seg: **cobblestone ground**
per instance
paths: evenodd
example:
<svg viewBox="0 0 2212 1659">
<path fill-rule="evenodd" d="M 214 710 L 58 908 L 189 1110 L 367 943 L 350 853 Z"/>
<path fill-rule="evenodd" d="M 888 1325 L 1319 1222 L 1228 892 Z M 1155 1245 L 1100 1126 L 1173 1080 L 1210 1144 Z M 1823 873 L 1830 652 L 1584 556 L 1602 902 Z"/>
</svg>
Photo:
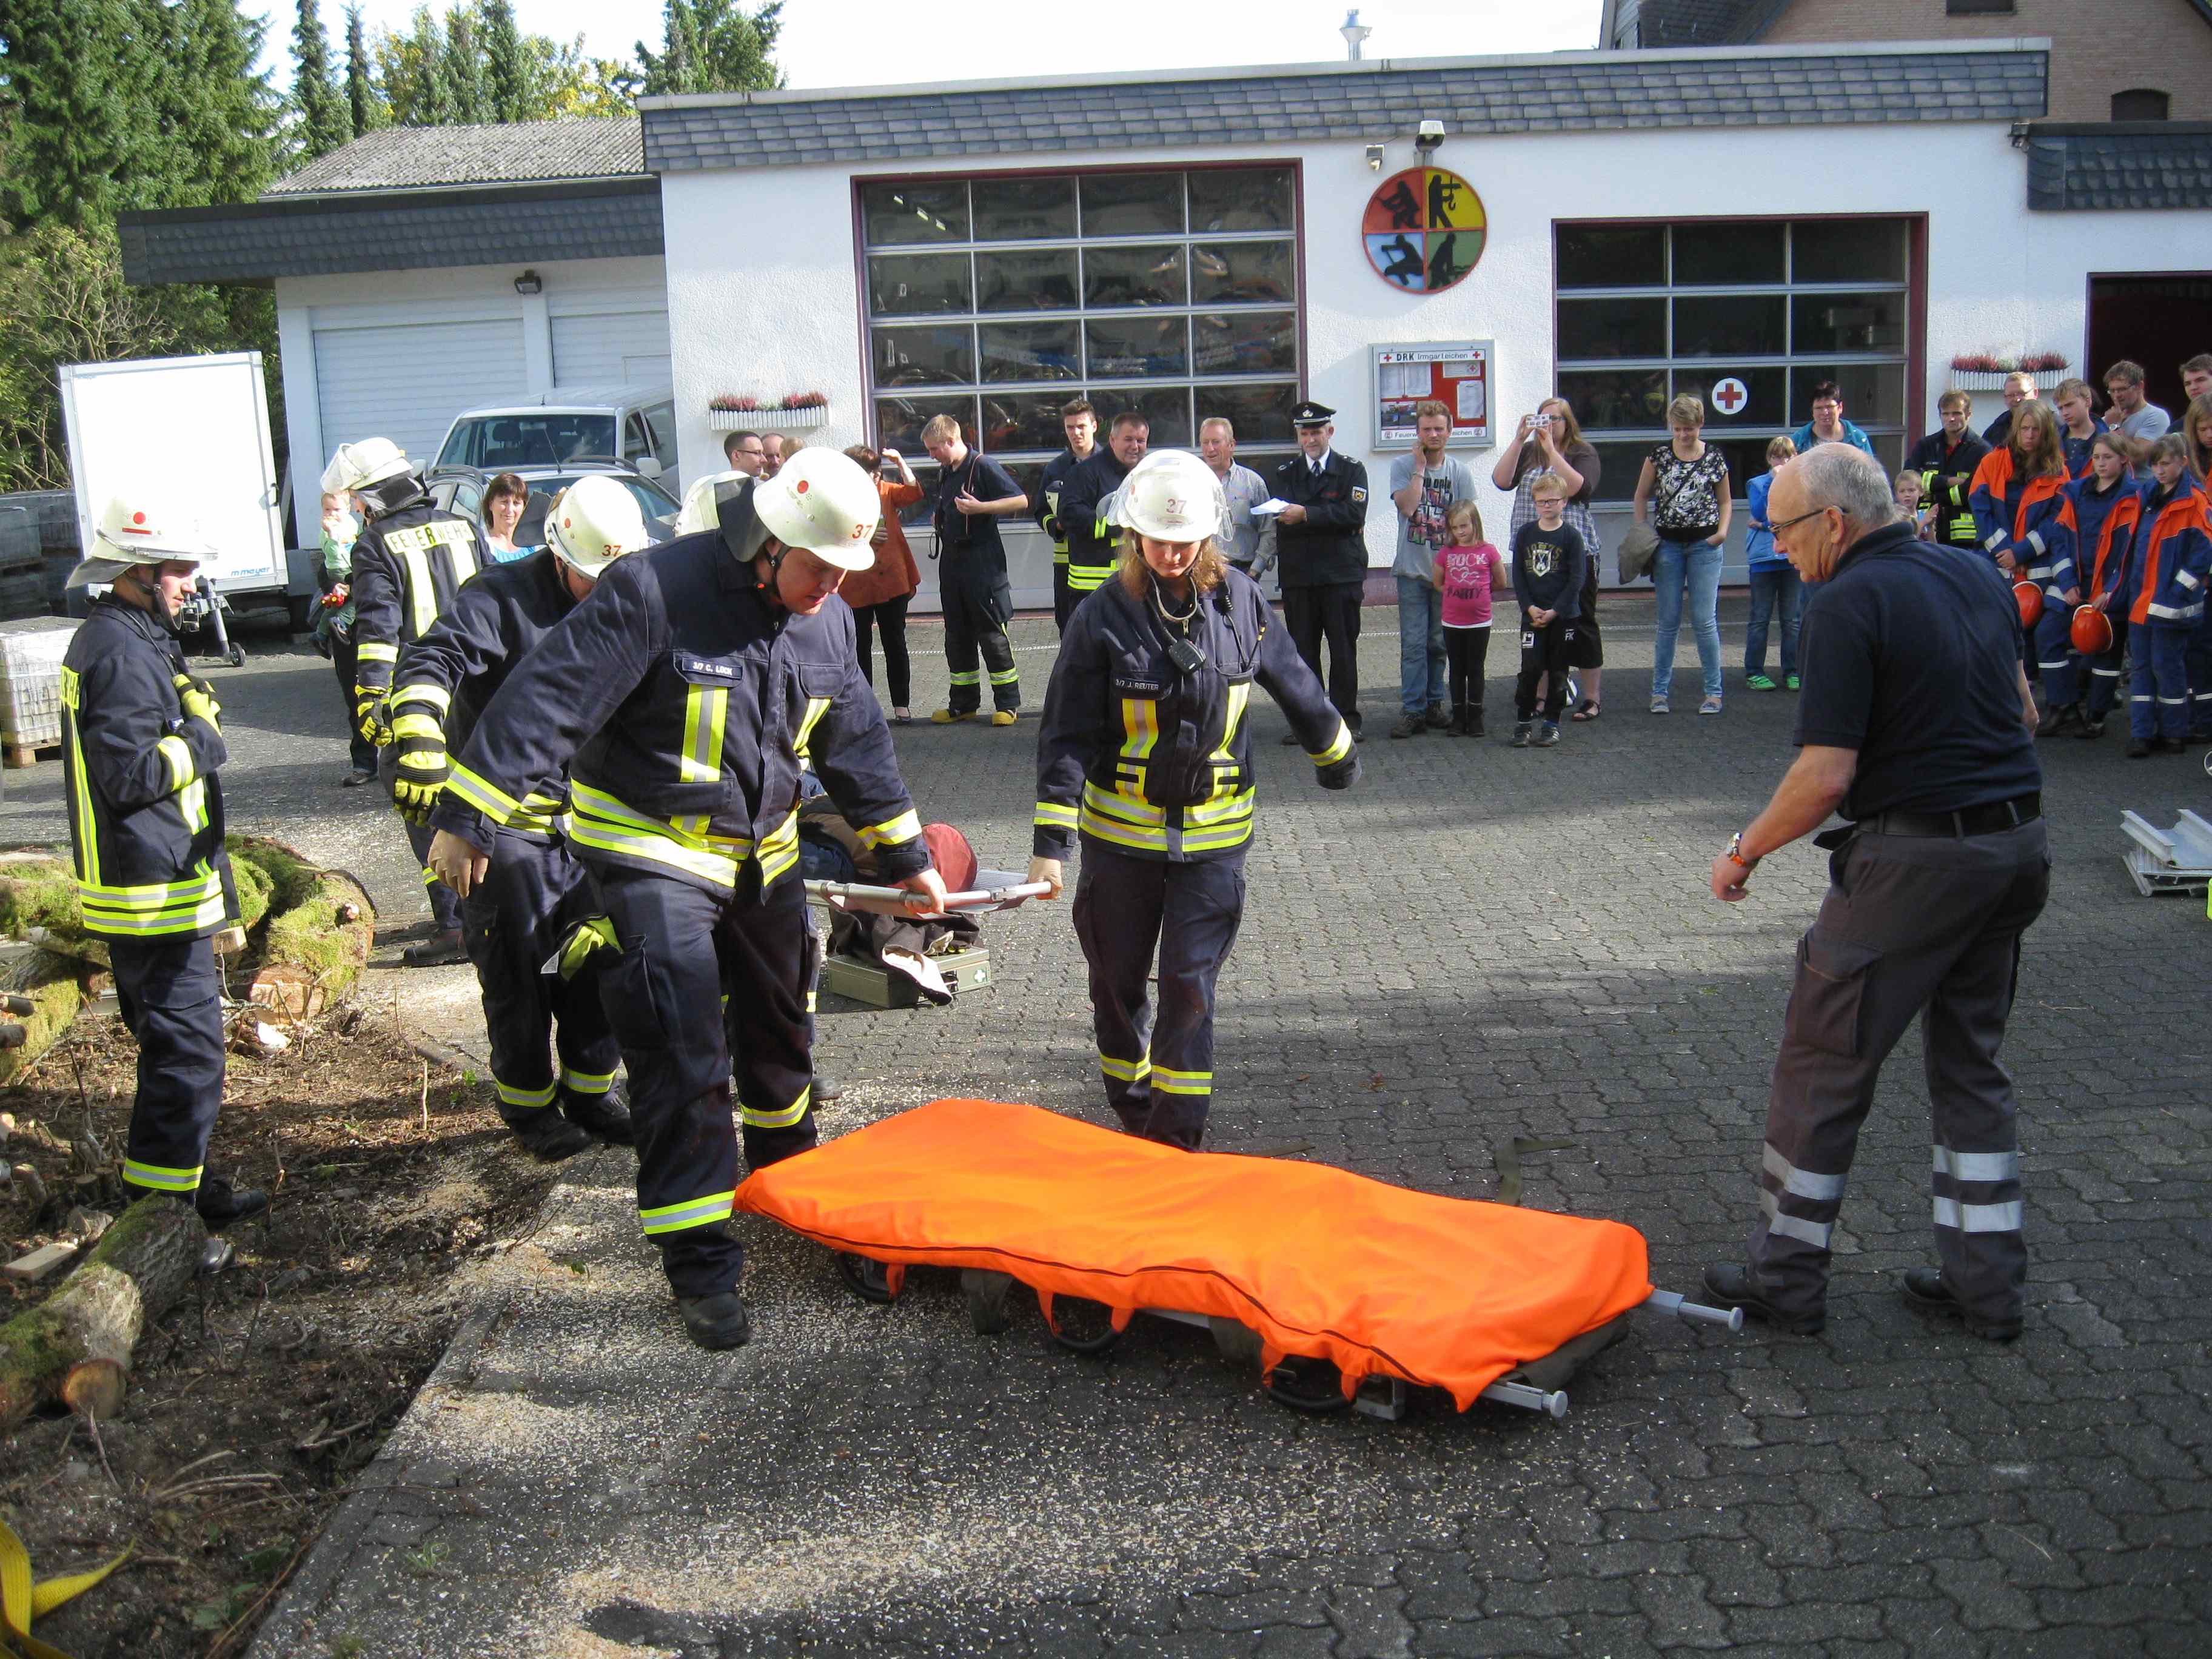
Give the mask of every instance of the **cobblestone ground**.
<svg viewBox="0 0 2212 1659">
<path fill-rule="evenodd" d="M 2111 739 L 2046 744 L 2056 876 L 2051 906 L 2030 937 L 2007 1054 L 2021 1085 L 2032 1262 L 2027 1334 L 1997 1348 L 1912 1316 L 1893 1280 L 1930 1254 L 1926 1112 L 1915 1035 L 1891 1061 L 1846 1200 L 1829 1328 L 1820 1337 L 1734 1336 L 1646 1316 L 1575 1382 L 1566 1419 L 1424 1401 L 1404 1423 L 1297 1417 L 1270 1404 L 1197 1333 L 1147 1320 L 1099 1361 L 1054 1350 L 1032 1309 L 1002 1338 L 975 1338 L 951 1282 L 925 1276 L 889 1311 L 853 1304 L 814 1248 L 748 1223 L 755 1341 L 733 1356 L 684 1345 L 631 1214 L 625 1154 L 580 1159 L 531 1238 L 501 1258 L 469 1328 L 264 1630 L 256 1654 L 651 1654 L 1638 1655 L 1690 1646 L 1760 1655 L 2161 1656 L 2204 1652 L 2212 1524 L 2206 1203 L 2212 1103 L 2203 902 L 2136 897 L 2119 863 L 2121 807 L 2166 822 L 2212 793 L 2195 759 L 2127 763 Z M 1352 794 L 1325 794 L 1255 699 L 1262 805 L 1243 940 L 1222 985 L 1212 1146 L 1300 1153 L 1429 1190 L 1487 1198 L 1515 1136 L 1573 1143 L 1524 1157 L 1525 1203 L 1631 1222 L 1649 1237 L 1658 1285 L 1692 1291 L 1700 1266 L 1741 1251 L 1791 951 L 1822 890 L 1822 856 L 1803 845 L 1766 861 L 1744 906 L 1706 896 L 1706 865 L 1787 765 L 1791 697 L 1730 690 L 1722 719 L 1645 715 L 1649 602 L 1609 606 L 1607 714 L 1547 752 L 1507 749 L 1509 682 L 1492 677 L 1491 741 L 1381 737 L 1396 703 L 1393 614 L 1366 613 L 1366 779 Z M 1063 908 L 1040 906 L 992 927 L 1000 983 L 942 1012 L 826 1008 L 823 1060 L 850 1085 L 830 1133 L 947 1092 L 1027 1100 L 1103 1121 L 1079 957 Z M 1026 854 L 1035 724 L 902 730 L 898 745 L 924 815 L 961 822 L 989 862 Z M 1018 659 L 1034 710 L 1051 664 L 1050 625 L 1021 623 Z M 942 697 L 935 631 L 916 627 L 918 710 Z M 279 730 L 250 677 L 225 702 Z M 300 835 L 335 834 L 323 795 Z M 378 878 L 409 904 L 403 855 Z"/>
</svg>

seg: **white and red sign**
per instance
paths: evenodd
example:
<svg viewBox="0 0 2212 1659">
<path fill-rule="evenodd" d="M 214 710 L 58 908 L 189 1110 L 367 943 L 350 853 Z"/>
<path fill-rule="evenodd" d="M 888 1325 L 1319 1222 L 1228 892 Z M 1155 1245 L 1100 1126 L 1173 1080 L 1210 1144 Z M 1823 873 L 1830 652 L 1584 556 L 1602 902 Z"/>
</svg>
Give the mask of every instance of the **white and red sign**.
<svg viewBox="0 0 2212 1659">
<path fill-rule="evenodd" d="M 1749 401 L 1748 388 L 1741 380 L 1732 377 L 1721 379 L 1711 389 L 1711 404 L 1723 416 L 1732 416 L 1741 411 Z"/>
</svg>

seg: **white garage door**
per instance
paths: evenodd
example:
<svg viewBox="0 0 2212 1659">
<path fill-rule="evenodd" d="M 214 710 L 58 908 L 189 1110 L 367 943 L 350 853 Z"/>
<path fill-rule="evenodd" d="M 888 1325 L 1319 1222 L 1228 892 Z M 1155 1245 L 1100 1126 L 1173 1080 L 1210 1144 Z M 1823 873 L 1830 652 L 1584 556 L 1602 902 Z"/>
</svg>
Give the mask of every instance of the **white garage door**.
<svg viewBox="0 0 2212 1659">
<path fill-rule="evenodd" d="M 319 398 L 325 450 L 374 434 L 390 437 L 417 464 L 431 463 L 453 416 L 466 408 L 522 398 L 527 390 L 521 321 L 518 319 L 471 322 L 396 323 L 386 325 L 318 328 L 313 334 Z"/>
<path fill-rule="evenodd" d="M 550 320 L 554 374 L 556 387 L 665 384 L 673 378 L 667 313 L 664 304 L 630 310 L 551 316 Z"/>
</svg>

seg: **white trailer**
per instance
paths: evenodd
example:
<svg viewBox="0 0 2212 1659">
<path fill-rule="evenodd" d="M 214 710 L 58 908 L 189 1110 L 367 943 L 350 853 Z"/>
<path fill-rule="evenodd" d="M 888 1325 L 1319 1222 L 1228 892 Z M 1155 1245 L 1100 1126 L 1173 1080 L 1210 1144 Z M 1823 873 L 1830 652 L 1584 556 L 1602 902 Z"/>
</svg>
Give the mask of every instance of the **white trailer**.
<svg viewBox="0 0 2212 1659">
<path fill-rule="evenodd" d="M 242 662 L 215 605 L 235 611 L 245 600 L 283 609 L 289 574 L 260 352 L 253 351 L 64 365 L 58 374 L 82 548 L 91 550 L 100 515 L 112 496 L 124 489 L 159 501 L 167 514 L 193 522 L 216 550 L 202 590 L 219 651 Z"/>
</svg>

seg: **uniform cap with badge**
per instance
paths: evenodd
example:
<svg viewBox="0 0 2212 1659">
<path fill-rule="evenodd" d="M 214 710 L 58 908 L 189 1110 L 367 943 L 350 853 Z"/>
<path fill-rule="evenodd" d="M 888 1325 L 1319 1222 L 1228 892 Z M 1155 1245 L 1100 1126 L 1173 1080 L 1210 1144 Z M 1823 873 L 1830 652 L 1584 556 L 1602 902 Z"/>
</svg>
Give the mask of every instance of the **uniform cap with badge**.
<svg viewBox="0 0 2212 1659">
<path fill-rule="evenodd" d="M 1291 422 L 1294 427 L 1313 427 L 1332 422 L 1337 411 L 1333 408 L 1309 400 L 1297 404 L 1291 412 Z"/>
</svg>

